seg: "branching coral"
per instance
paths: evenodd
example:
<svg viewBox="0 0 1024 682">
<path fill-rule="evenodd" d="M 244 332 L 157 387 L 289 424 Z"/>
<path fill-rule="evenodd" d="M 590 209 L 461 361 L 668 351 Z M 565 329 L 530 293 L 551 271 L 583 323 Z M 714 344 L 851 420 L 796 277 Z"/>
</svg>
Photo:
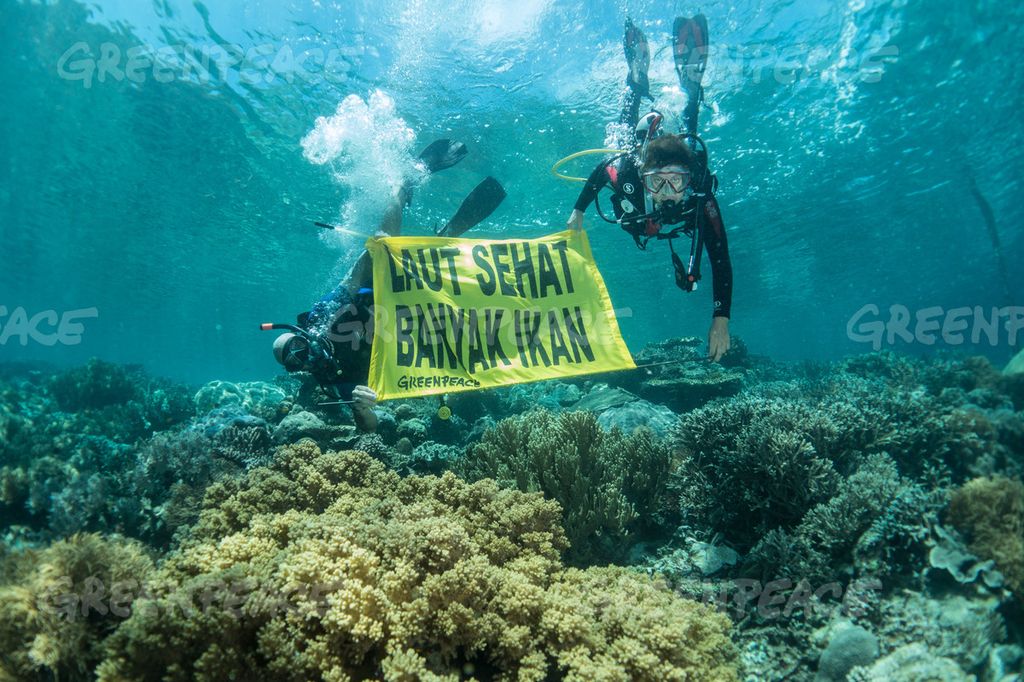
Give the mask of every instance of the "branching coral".
<svg viewBox="0 0 1024 682">
<path fill-rule="evenodd" d="M 768 580 L 781 576 L 814 580 L 835 580 L 839 571 L 877 576 L 915 564 L 923 550 L 928 518 L 935 518 L 943 502 L 942 494 L 929 494 L 924 488 L 900 476 L 891 458 L 884 454 L 869 455 L 859 470 L 840 483 L 832 497 L 808 510 L 799 524 L 791 530 L 776 528 L 765 535 L 751 550 L 745 561 L 746 571 L 758 573 L 761 579 Z"/>
<path fill-rule="evenodd" d="M 135 396 L 135 387 L 128 371 L 122 366 L 92 358 L 86 365 L 63 372 L 51 378 L 49 382 L 49 389 L 61 410 L 74 411 L 99 408 L 110 405 L 128 402 Z"/>
<path fill-rule="evenodd" d="M 48 393 L 54 400 L 58 409 L 65 412 L 99 412 L 105 415 L 94 420 L 97 424 L 116 424 L 123 419 L 134 418 L 144 424 L 143 433 L 147 429 L 163 429 L 186 420 L 190 414 L 191 406 L 186 387 L 165 380 L 149 378 L 139 366 L 122 366 L 93 358 L 85 365 L 54 375 L 47 383 Z M 107 435 L 116 436 L 104 430 Z"/>
<path fill-rule="evenodd" d="M 537 411 L 504 420 L 488 431 L 457 465 L 456 470 L 469 481 L 487 477 L 522 491 L 538 491 L 562 505 L 564 525 L 571 544 L 568 560 L 577 565 L 598 561 L 615 561 L 621 559 L 635 533 L 643 529 L 641 523 L 655 524 L 664 505 L 663 499 L 670 462 L 669 448 L 643 429 L 626 436 L 619 430 L 604 431 L 593 414 L 588 412 L 573 412 L 554 415 L 545 411 Z"/>
<path fill-rule="evenodd" d="M 836 491 L 840 478 L 831 460 L 819 454 L 812 441 L 818 440 L 824 449 L 829 449 L 819 415 L 796 401 L 769 400 L 741 397 L 729 401 L 717 402 L 683 416 L 677 428 L 677 445 L 681 459 L 674 476 L 673 488 L 677 490 L 685 522 L 724 533 L 731 542 L 748 546 L 773 528 L 795 526 L 810 507 L 829 498 Z"/>
<path fill-rule="evenodd" d="M 108 657 L 98 669 L 99 680 L 350 680 L 372 678 L 395 680 L 456 680 L 470 670 L 470 679 L 662 680 L 667 679 L 735 680 L 734 652 L 727 636 L 728 620 L 703 606 L 683 600 L 645 577 L 618 570 L 565 571 L 558 558 L 566 544 L 557 504 L 532 494 L 500 489 L 492 480 L 468 484 L 453 476 L 401 478 L 362 452 L 323 453 L 307 441 L 282 450 L 272 469 L 257 469 L 242 479 L 213 486 L 199 521 L 180 549 L 170 555 L 151 584 L 152 594 L 107 642 Z"/>
<path fill-rule="evenodd" d="M 919 387 L 912 391 L 891 379 L 861 378 L 850 370 L 880 372 L 871 362 L 848 362 L 845 371 L 831 373 L 811 382 L 768 383 L 732 400 L 716 401 L 681 418 L 675 442 L 683 463 L 676 468 L 672 488 L 678 491 L 684 517 L 692 524 L 707 526 L 745 547 L 774 528 L 792 528 L 809 508 L 833 495 L 838 481 L 853 473 L 869 454 L 888 453 L 903 476 L 924 477 L 936 471 L 957 482 L 977 468 L 990 469 L 1003 466 L 1012 459 L 1008 452 L 1016 441 L 1015 418 L 994 418 L 989 412 L 947 397 L 936 397 Z M 917 371 L 912 363 L 873 357 L 875 362 L 908 382 Z"/>
<path fill-rule="evenodd" d="M 549 591 L 551 605 L 542 616 L 542 634 L 550 642 L 559 644 L 554 650 L 559 669 L 568 673 L 566 680 L 647 680 L 688 679 L 682 671 L 699 671 L 692 679 L 709 680 L 731 679 L 733 666 L 721 654 L 732 647 L 722 626 L 724 615 L 709 613 L 703 605 L 676 597 L 645 578 L 623 568 L 610 567 L 566 571 Z"/>
<path fill-rule="evenodd" d="M 42 550 L 26 550 L 9 554 L 0 561 L 0 670 L 0 679 L 39 680 L 92 680 L 91 670 L 102 658 L 102 640 L 129 615 L 132 602 L 152 569 L 152 564 L 137 543 L 91 535 L 76 535 Z"/>
</svg>

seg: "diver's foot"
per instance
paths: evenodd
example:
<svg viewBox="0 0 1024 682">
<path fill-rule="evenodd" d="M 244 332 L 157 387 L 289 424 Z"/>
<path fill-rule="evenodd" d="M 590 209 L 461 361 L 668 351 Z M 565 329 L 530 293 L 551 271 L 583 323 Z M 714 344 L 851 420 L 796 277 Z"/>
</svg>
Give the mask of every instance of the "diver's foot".
<svg viewBox="0 0 1024 682">
<path fill-rule="evenodd" d="M 420 153 L 419 158 L 425 165 L 428 173 L 432 173 L 449 168 L 459 162 L 469 153 L 463 143 L 447 139 L 438 139 L 431 143 Z"/>
<path fill-rule="evenodd" d="M 650 59 L 649 47 L 644 33 L 627 18 L 625 25 L 623 40 L 624 55 L 630 70 L 625 83 L 638 95 L 649 97 L 649 89 L 648 70 Z"/>
</svg>

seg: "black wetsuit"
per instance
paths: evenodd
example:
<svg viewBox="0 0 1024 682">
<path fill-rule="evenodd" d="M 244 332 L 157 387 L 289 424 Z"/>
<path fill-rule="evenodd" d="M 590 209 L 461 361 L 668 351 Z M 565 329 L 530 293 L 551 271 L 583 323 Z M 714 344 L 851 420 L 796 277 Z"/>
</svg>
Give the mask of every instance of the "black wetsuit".
<svg viewBox="0 0 1024 682">
<path fill-rule="evenodd" d="M 598 165 L 590 175 L 574 206 L 577 211 L 584 212 L 596 198 L 600 190 L 607 185 L 613 189 L 611 203 L 616 218 L 622 227 L 639 241 L 658 234 L 663 228 L 662 224 L 650 219 L 631 220 L 630 215 L 640 217 L 647 213 L 645 193 L 638 168 L 632 155 L 622 154 Z M 682 226 L 688 231 L 695 227 L 699 206 L 703 205 L 703 238 L 712 268 L 714 307 L 713 317 L 730 317 L 732 290 L 732 270 L 725 230 L 718 203 L 713 193 L 713 180 L 709 175 L 702 190 L 707 200 L 702 203 L 697 196 L 690 194 L 684 201 Z"/>
</svg>

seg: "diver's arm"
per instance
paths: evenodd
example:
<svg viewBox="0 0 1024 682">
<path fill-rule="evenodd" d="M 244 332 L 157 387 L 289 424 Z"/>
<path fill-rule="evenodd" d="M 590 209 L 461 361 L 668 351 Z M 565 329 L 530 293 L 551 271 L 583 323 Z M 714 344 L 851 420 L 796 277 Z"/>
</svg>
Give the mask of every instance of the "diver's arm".
<svg viewBox="0 0 1024 682">
<path fill-rule="evenodd" d="M 592 171 L 577 200 L 567 222 L 567 226 L 571 229 L 577 230 L 582 229 L 583 215 L 587 208 L 595 199 L 598 193 L 608 183 L 608 176 L 606 170 L 608 162 L 603 161 Z"/>
<path fill-rule="evenodd" d="M 717 199 L 712 195 L 704 205 L 704 235 L 705 245 L 712 269 L 714 307 L 713 318 L 723 317 L 728 319 L 731 315 L 732 287 L 733 275 L 725 228 L 721 216 Z"/>
<path fill-rule="evenodd" d="M 731 345 L 729 322 L 731 311 L 732 283 L 732 268 L 728 250 L 727 237 L 717 201 L 712 194 L 704 206 L 705 244 L 712 269 L 714 308 L 712 322 L 708 335 L 708 359 L 717 362 L 727 353 Z"/>
<path fill-rule="evenodd" d="M 608 164 L 606 161 L 597 165 L 591 173 L 579 195 L 574 205 L 574 209 L 583 213 L 595 199 L 598 193 L 608 182 L 608 175 L 606 171 Z"/>
</svg>

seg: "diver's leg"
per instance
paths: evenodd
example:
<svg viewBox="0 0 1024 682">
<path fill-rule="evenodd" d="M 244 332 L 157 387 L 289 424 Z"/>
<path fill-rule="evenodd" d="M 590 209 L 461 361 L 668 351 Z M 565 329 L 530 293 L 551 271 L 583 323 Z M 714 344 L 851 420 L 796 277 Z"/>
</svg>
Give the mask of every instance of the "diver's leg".
<svg viewBox="0 0 1024 682">
<path fill-rule="evenodd" d="M 627 88 L 623 94 L 622 101 L 622 108 L 620 112 L 619 123 L 628 126 L 630 131 L 634 129 L 639 119 L 639 110 L 642 97 L 637 91 L 631 88 Z"/>
<path fill-rule="evenodd" d="M 623 39 L 623 47 L 628 69 L 626 81 L 627 88 L 623 95 L 623 102 L 618 123 L 627 125 L 632 129 L 638 123 L 640 103 L 643 97 L 650 97 L 649 90 L 648 70 L 650 58 L 649 47 L 644 33 L 627 18 L 625 25 Z"/>
<path fill-rule="evenodd" d="M 354 300 L 360 289 L 372 288 L 372 261 L 368 251 L 363 250 L 337 287 L 320 299 L 313 307 L 307 318 L 307 323 L 313 325 L 322 322 L 338 309 L 347 292 L 347 300 Z M 464 158 L 468 152 L 464 144 L 446 138 L 433 141 L 420 153 L 419 157 L 429 174 L 452 167 Z M 412 182 L 405 182 L 397 191 L 385 211 L 378 226 L 377 235 L 396 236 L 400 234 L 404 208 L 411 203 L 413 188 Z"/>
<path fill-rule="evenodd" d="M 391 203 L 385 211 L 378 228 L 377 235 L 397 236 L 400 234 L 403 212 L 405 207 L 411 202 L 412 192 L 411 184 L 405 183 L 400 187 Z"/>
<path fill-rule="evenodd" d="M 372 288 L 372 260 L 368 251 L 364 249 L 345 277 L 342 281 L 342 285 L 352 297 L 362 288 Z"/>
<path fill-rule="evenodd" d="M 391 203 L 385 211 L 378 228 L 377 235 L 394 236 L 400 236 L 403 212 L 405 207 L 410 202 L 412 189 L 408 184 L 404 184 L 398 191 Z M 342 285 L 348 290 L 349 294 L 353 296 L 362 288 L 372 288 L 372 261 L 368 251 L 363 250 L 359 257 L 342 281 Z"/>
<path fill-rule="evenodd" d="M 452 167 L 464 158 L 468 152 L 463 143 L 444 138 L 434 141 L 420 153 L 419 158 L 425 165 L 427 172 L 431 174 Z M 400 234 L 404 208 L 411 203 L 413 191 L 412 181 L 406 181 L 398 190 L 383 215 L 377 231 L 377 235 L 396 236 Z M 341 282 L 353 295 L 361 288 L 372 287 L 372 266 L 368 252 L 364 251 Z"/>
</svg>

